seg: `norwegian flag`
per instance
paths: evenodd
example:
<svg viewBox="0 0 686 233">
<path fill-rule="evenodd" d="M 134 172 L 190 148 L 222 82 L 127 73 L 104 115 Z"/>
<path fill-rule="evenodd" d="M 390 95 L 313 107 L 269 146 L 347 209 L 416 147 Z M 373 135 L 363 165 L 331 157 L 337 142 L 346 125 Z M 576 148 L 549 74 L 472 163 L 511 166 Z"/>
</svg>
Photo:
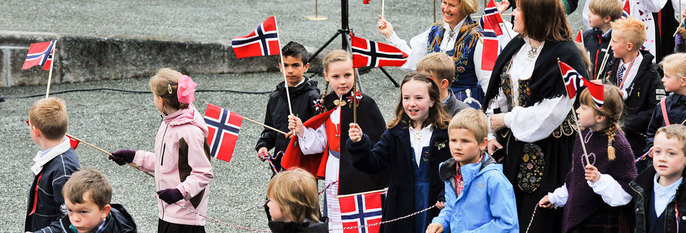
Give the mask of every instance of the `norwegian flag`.
<svg viewBox="0 0 686 233">
<path fill-rule="evenodd" d="M 353 57 L 353 64 L 354 68 L 367 67 L 373 67 L 394 66 L 399 67 L 403 65 L 407 60 L 408 55 L 396 47 L 386 44 L 377 42 L 354 36 L 351 36 L 351 46 Z"/>
<path fill-rule="evenodd" d="M 238 59 L 248 57 L 273 55 L 280 55 L 280 48 L 278 34 L 278 28 L 276 22 L 275 16 L 271 16 L 247 36 L 236 37 L 232 39 L 232 46 L 235 54 Z"/>
<path fill-rule="evenodd" d="M 54 48 L 57 40 L 50 41 L 31 44 L 25 61 L 22 67 L 22 70 L 28 69 L 34 66 L 39 65 L 41 66 L 43 70 L 50 70 L 54 52 Z"/>
<path fill-rule="evenodd" d="M 584 44 L 583 39 L 583 37 L 582 30 L 580 29 L 575 39 L 575 42 L 579 43 Z"/>
<path fill-rule="evenodd" d="M 482 53 L 481 70 L 492 71 L 495 64 L 495 62 L 500 51 L 500 47 L 497 35 L 493 28 L 494 25 L 489 23 L 485 23 L 481 26 L 483 26 L 483 46 Z M 487 16 L 484 15 L 481 21 L 483 22 L 487 20 L 483 19 Z"/>
<path fill-rule="evenodd" d="M 363 0 L 363 4 L 369 4 L 370 2 L 370 0 Z"/>
<path fill-rule="evenodd" d="M 79 141 L 74 138 L 73 138 L 69 136 L 67 136 L 69 139 L 71 148 L 74 149 L 76 149 L 79 144 Z"/>
<path fill-rule="evenodd" d="M 494 0 L 490 0 L 484 10 L 484 13 L 480 21 L 481 26 L 485 29 L 485 25 L 489 23 L 491 30 L 493 30 L 496 36 L 499 36 L 503 34 L 503 30 L 504 22 L 501 15 L 497 10 Z"/>
<path fill-rule="evenodd" d="M 591 82 L 584 79 L 583 84 L 589 91 L 595 104 L 598 109 L 602 109 L 602 107 L 604 103 L 604 85 L 596 84 Z"/>
<path fill-rule="evenodd" d="M 209 132 L 207 139 L 210 147 L 210 155 L 226 162 L 230 162 L 235 148 L 243 118 L 241 115 L 216 106 L 208 103 L 204 118 L 208 126 Z"/>
<path fill-rule="evenodd" d="M 622 17 L 625 18 L 629 17 L 631 14 L 631 7 L 630 0 L 625 0 L 623 8 Z"/>
<path fill-rule="evenodd" d="M 558 61 L 559 68 L 563 78 L 569 98 L 571 99 L 575 97 L 577 92 L 583 84 L 585 80 L 577 71 L 567 64 L 563 62 Z"/>
<path fill-rule="evenodd" d="M 374 192 L 342 197 L 339 199 L 342 223 L 344 233 L 378 233 L 380 225 L 369 226 L 365 227 L 358 227 L 363 225 L 377 224 L 381 222 L 382 212 L 382 195 L 385 195 L 385 191 L 381 191 L 377 192 Z M 348 227 L 356 227 L 351 229 L 344 229 Z"/>
</svg>

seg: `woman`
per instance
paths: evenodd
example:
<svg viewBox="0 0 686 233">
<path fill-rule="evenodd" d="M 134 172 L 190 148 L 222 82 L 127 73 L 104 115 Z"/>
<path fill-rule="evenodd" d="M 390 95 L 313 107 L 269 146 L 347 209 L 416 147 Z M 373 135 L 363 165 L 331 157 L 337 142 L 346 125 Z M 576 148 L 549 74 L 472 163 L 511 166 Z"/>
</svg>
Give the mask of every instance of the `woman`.
<svg viewBox="0 0 686 233">
<path fill-rule="evenodd" d="M 549 192 L 564 184 L 564 179 L 571 166 L 571 157 L 574 131 L 571 127 L 572 100 L 568 99 L 557 62 L 558 59 L 570 65 L 584 77 L 588 77 L 581 55 L 574 42 L 570 41 L 572 33 L 567 21 L 561 1 L 555 0 L 518 0 L 514 15 L 515 19 L 514 30 L 519 33 L 504 49 L 496 61 L 485 98 L 487 104 L 485 108 L 490 119 L 491 131 L 495 135 L 489 135 L 489 154 L 497 148 L 501 149 L 494 154 L 494 158 L 502 160 L 504 172 L 515 188 L 520 229 L 526 229 L 532 217 L 532 213 L 539 200 Z M 560 232 L 562 212 L 558 209 L 538 209 L 529 232 Z"/>
<path fill-rule="evenodd" d="M 378 29 L 390 43 L 409 55 L 408 60 L 401 68 L 406 71 L 414 71 L 419 60 L 429 53 L 443 52 L 451 56 L 455 62 L 455 76 L 454 81 L 451 85 L 451 90 L 457 99 L 469 104 L 475 108 L 481 108 L 483 98 L 491 72 L 481 68 L 481 56 L 483 47 L 479 25 L 472 20 L 470 15 L 478 10 L 479 5 L 477 0 L 443 0 L 441 6 L 443 21 L 432 25 L 430 29 L 412 38 L 409 45 L 395 34 L 391 23 L 382 18 L 378 21 Z M 505 10 L 509 5 L 508 1 L 504 1 L 498 5 L 499 12 Z"/>
</svg>

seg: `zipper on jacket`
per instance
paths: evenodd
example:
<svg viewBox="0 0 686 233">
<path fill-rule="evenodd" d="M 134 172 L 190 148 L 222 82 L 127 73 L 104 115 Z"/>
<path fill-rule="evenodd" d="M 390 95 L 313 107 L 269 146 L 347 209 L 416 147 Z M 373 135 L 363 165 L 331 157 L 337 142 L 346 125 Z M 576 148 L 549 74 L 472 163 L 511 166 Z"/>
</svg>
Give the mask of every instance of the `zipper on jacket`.
<svg viewBox="0 0 686 233">
<path fill-rule="evenodd" d="M 646 220 L 645 218 L 646 214 L 646 210 L 645 205 L 644 207 L 642 202 L 641 205 L 642 206 L 643 206 L 643 224 L 643 232 L 646 232 Z M 633 190 L 640 196 L 642 200 L 640 201 L 645 202 L 645 198 L 643 197 L 642 193 L 637 190 L 631 185 L 628 186 Z M 666 224 L 666 221 L 665 222 Z"/>
<path fill-rule="evenodd" d="M 161 159 L 160 159 L 161 161 L 160 166 L 164 165 L 163 164 L 165 151 L 166 149 L 166 143 L 164 143 L 164 139 L 166 135 L 167 130 L 169 125 L 167 125 L 163 134 L 162 140 L 163 146 L 161 156 L 160 155 Z"/>
</svg>

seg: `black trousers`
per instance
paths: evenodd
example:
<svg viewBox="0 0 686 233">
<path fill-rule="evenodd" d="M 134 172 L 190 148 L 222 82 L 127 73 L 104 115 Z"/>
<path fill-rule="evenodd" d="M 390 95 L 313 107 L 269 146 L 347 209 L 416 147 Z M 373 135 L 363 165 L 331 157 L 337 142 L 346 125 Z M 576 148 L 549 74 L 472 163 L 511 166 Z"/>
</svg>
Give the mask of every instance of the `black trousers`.
<svg viewBox="0 0 686 233">
<path fill-rule="evenodd" d="M 205 233 L 205 231 L 204 226 L 185 225 L 166 222 L 159 218 L 158 223 L 158 233 Z"/>
</svg>

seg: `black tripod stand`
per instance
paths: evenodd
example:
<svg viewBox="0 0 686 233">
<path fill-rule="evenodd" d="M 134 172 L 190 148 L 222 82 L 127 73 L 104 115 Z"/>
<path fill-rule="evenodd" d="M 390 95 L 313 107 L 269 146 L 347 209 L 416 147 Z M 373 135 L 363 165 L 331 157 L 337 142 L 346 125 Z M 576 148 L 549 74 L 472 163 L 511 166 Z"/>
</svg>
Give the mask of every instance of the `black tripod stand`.
<svg viewBox="0 0 686 233">
<path fill-rule="evenodd" d="M 340 35 L 342 38 L 342 49 L 347 50 L 352 53 L 349 45 L 350 43 L 348 36 L 350 32 L 348 20 L 349 13 L 348 0 L 341 0 L 341 29 L 338 29 L 330 39 L 326 42 L 313 54 L 309 57 L 315 57 L 325 48 L 337 37 Z M 392 83 L 393 83 L 395 87 L 399 87 L 399 85 L 383 67 L 378 67 Z M 375 67 L 366 67 L 364 68 L 360 68 L 360 70 L 369 70 Z M 315 74 L 313 74 L 308 78 L 312 78 Z M 358 77 L 358 85 L 360 79 Z"/>
</svg>

